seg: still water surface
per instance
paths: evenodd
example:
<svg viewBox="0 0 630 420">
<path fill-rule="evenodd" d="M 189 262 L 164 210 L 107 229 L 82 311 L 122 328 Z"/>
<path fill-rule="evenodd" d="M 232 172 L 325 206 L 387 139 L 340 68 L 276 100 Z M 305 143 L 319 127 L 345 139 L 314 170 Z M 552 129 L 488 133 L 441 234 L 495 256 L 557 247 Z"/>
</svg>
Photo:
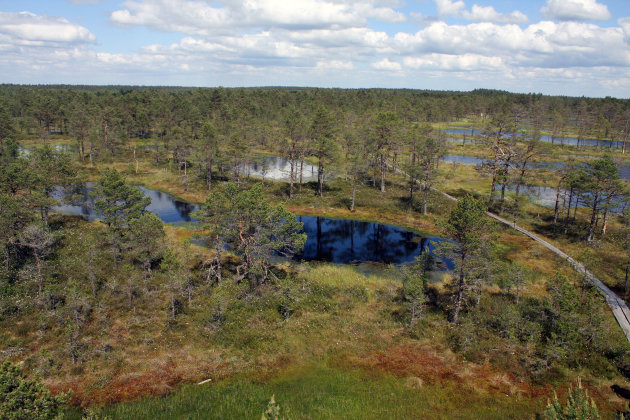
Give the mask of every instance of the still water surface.
<svg viewBox="0 0 630 420">
<path fill-rule="evenodd" d="M 295 258 L 310 261 L 326 261 L 345 264 L 356 264 L 364 262 L 376 262 L 388 264 L 397 264 L 411 261 L 425 249 L 434 252 L 436 245 L 446 239 L 437 237 L 425 237 L 397 226 L 343 219 L 307 216 L 296 216 L 304 225 L 303 231 L 308 235 L 303 253 Z M 163 192 L 144 187 L 140 187 L 144 194 L 152 199 L 148 210 L 154 212 L 164 223 L 193 222 L 192 213 L 199 209 L 199 205 L 183 202 Z M 53 207 L 55 211 L 65 214 L 79 215 L 89 220 L 94 220 L 98 218 L 93 206 L 94 201 L 88 192 L 94 188 L 92 182 L 73 192 L 57 189 L 53 195 L 56 199 L 72 198 L 74 202 Z M 444 259 L 447 268 L 453 268 L 450 261 Z"/>
</svg>

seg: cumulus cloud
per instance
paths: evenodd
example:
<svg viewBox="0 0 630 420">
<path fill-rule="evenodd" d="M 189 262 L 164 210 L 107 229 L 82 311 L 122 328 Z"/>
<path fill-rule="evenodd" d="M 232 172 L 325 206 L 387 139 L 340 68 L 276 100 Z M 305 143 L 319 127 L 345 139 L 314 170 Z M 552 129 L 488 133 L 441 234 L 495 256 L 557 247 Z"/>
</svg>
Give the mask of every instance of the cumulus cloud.
<svg viewBox="0 0 630 420">
<path fill-rule="evenodd" d="M 421 57 L 406 57 L 403 62 L 406 68 L 421 69 L 440 70 L 449 72 L 454 71 L 476 71 L 499 70 L 505 70 L 506 67 L 500 57 L 489 57 L 477 54 L 465 54 L 459 55 L 430 53 Z"/>
<path fill-rule="evenodd" d="M 316 67 L 317 69 L 326 71 L 333 70 L 353 70 L 354 66 L 352 62 L 348 62 L 337 60 L 330 61 L 321 61 L 317 62 Z"/>
<path fill-rule="evenodd" d="M 597 0 L 547 0 L 547 3 L 540 10 L 544 17 L 563 21 L 574 20 L 580 21 L 583 20 L 607 20 L 612 17 L 606 5 L 598 3 Z"/>
<path fill-rule="evenodd" d="M 58 17 L 48 17 L 40 16 L 27 12 L 14 13 L 6 12 L 0 12 L 0 33 L 9 39 L 17 45 L 47 45 L 53 43 L 60 43 L 64 44 L 73 43 L 89 43 L 94 42 L 96 38 L 89 30 L 84 27 L 70 23 L 68 20 Z"/>
<path fill-rule="evenodd" d="M 438 16 L 447 16 L 451 15 L 456 16 L 460 14 L 464 11 L 465 7 L 465 3 L 460 0 L 435 0 Z"/>
<path fill-rule="evenodd" d="M 630 17 L 626 17 L 618 19 L 618 23 L 622 29 L 627 43 L 630 44 Z"/>
<path fill-rule="evenodd" d="M 498 13 L 493 6 L 481 6 L 474 4 L 470 12 L 464 12 L 464 16 L 467 20 L 502 23 L 517 23 L 515 24 L 526 23 L 529 21 L 528 17 L 523 13 L 519 11 L 514 11 L 508 14 Z"/>
<path fill-rule="evenodd" d="M 513 23 L 517 24 L 526 23 L 529 21 L 528 17 L 523 13 L 517 10 L 507 14 L 498 12 L 493 6 L 482 6 L 474 4 L 470 11 L 466 10 L 466 6 L 464 2 L 460 0 L 434 0 L 435 2 L 438 16 L 443 17 L 451 16 L 460 17 L 472 21 L 477 21 L 501 23 Z M 411 14 L 416 20 L 421 19 L 425 21 L 421 15 Z"/>
<path fill-rule="evenodd" d="M 372 67 L 379 70 L 396 71 L 400 71 L 402 68 L 401 64 L 397 62 L 391 61 L 389 59 L 385 58 L 385 59 L 372 63 Z"/>
<path fill-rule="evenodd" d="M 590 24 L 574 22 L 542 22 L 523 28 L 517 25 L 499 25 L 491 23 L 478 23 L 466 25 L 449 25 L 443 22 L 437 22 L 414 34 L 400 33 L 395 36 L 396 48 L 402 54 L 410 55 L 435 53 L 448 54 L 478 54 L 489 57 L 499 56 L 515 66 L 532 66 L 552 68 L 578 66 L 589 67 L 605 65 L 614 66 L 630 66 L 630 50 L 624 42 L 624 34 L 621 28 L 605 28 Z"/>
<path fill-rule="evenodd" d="M 124 8 L 112 12 L 110 16 L 112 22 L 121 25 L 141 25 L 161 30 L 203 36 L 234 30 L 240 28 L 265 28 L 269 27 L 291 29 L 312 29 L 357 27 L 366 26 L 368 17 L 394 23 L 406 20 L 406 16 L 390 7 L 376 6 L 369 1 L 358 2 L 348 1 L 347 3 L 328 0 L 304 0 L 288 2 L 281 0 L 233 1 L 223 2 L 221 8 L 199 0 L 157 0 L 152 2 L 136 1 L 127 1 L 123 3 Z"/>
</svg>

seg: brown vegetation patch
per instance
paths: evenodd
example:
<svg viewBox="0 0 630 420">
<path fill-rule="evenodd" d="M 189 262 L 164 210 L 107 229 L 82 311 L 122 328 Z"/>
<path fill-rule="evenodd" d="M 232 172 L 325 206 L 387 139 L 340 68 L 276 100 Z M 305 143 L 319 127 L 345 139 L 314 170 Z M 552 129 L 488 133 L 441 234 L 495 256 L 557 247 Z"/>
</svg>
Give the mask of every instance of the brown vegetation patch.
<svg viewBox="0 0 630 420">
<path fill-rule="evenodd" d="M 83 406 L 112 404 L 136 399 L 147 396 L 163 396 L 182 380 L 182 374 L 178 371 L 175 362 L 159 365 L 156 369 L 143 373 L 129 374 L 115 378 L 110 381 L 97 381 L 89 383 L 77 381 L 51 387 L 54 392 L 72 391 L 72 404 Z"/>
<path fill-rule="evenodd" d="M 463 392 L 472 390 L 490 392 L 497 392 L 516 397 L 538 398 L 552 394 L 551 387 L 547 386 L 541 387 L 526 383 L 505 372 L 498 372 L 487 364 L 479 365 L 463 361 L 447 350 L 439 350 L 427 345 L 398 345 L 362 356 L 358 355 L 344 355 L 337 362 L 343 367 L 358 367 L 373 372 L 386 372 L 401 378 L 407 378 L 406 383 L 412 378 L 418 379 L 420 384 L 424 384 L 444 386 L 453 386 L 461 388 Z"/>
</svg>

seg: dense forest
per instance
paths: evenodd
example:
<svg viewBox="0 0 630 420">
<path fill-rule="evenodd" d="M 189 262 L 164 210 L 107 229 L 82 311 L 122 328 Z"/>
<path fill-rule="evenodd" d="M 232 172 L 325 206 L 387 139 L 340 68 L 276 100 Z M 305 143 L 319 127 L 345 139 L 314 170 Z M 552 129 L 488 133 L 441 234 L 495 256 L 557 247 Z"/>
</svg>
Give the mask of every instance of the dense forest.
<svg viewBox="0 0 630 420">
<path fill-rule="evenodd" d="M 630 132 L 630 99 L 558 97 L 487 90 L 460 92 L 373 89 L 101 87 L 1 85 L 0 90 L 0 349 L 3 359 L 19 363 L 25 375 L 40 378 L 57 398 L 35 388 L 68 416 L 156 417 L 184 415 L 177 398 L 225 418 L 255 417 L 278 402 L 290 418 L 330 417 L 340 413 L 359 416 L 365 406 L 373 416 L 413 417 L 428 411 L 440 416 L 503 418 L 508 414 L 524 417 L 561 410 L 558 399 L 546 406 L 556 387 L 562 397 L 577 376 L 591 395 L 583 399 L 605 417 L 628 409 L 621 389 L 629 393 L 630 344 L 591 279 L 537 243 L 486 216 L 487 210 L 544 238 L 586 266 L 623 300 L 629 299 L 630 239 L 626 146 Z M 347 258 L 349 265 L 324 257 L 322 229 L 333 225 L 337 236 L 356 239 L 355 224 L 335 226 L 335 217 L 373 223 L 377 238 L 367 253 L 383 255 L 389 224 L 404 228 L 405 260 Z M 152 209 L 148 191 L 164 195 L 186 210 L 187 218 L 171 222 Z M 309 258 L 309 218 L 315 216 L 316 257 Z M 312 398 L 302 390 L 311 388 L 328 397 Z M 281 178 L 271 163 L 281 160 L 285 168 Z M 85 207 L 84 216 L 63 210 Z M 183 385 L 212 379 L 210 386 Z M 45 411 L 41 418 L 53 418 L 58 409 Z M 166 399 L 137 400 L 142 397 L 167 395 Z M 7 364 L 2 369 L 15 377 L 17 371 Z M 340 394 L 346 403 L 335 406 Z"/>
</svg>

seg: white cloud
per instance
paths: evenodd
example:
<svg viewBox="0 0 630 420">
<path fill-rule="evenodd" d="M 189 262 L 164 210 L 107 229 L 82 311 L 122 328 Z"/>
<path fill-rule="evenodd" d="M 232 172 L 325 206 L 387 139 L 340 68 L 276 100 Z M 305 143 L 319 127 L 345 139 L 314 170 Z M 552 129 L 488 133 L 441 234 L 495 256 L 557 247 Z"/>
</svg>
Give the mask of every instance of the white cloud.
<svg viewBox="0 0 630 420">
<path fill-rule="evenodd" d="M 618 23 L 622 29 L 624 33 L 626 42 L 630 45 L 630 17 L 626 17 L 618 19 Z"/>
<path fill-rule="evenodd" d="M 542 15 L 548 18 L 564 21 L 569 20 L 607 20 L 612 17 L 606 5 L 598 3 L 597 0 L 547 0 L 547 4 L 540 9 Z"/>
<path fill-rule="evenodd" d="M 448 71 L 476 71 L 499 70 L 505 70 L 506 67 L 500 57 L 488 57 L 476 54 L 468 54 L 456 55 L 432 53 L 421 57 L 406 57 L 403 62 L 404 66 L 413 69 L 426 69 Z"/>
<path fill-rule="evenodd" d="M 470 11 L 465 10 L 466 6 L 462 0 L 434 0 L 436 5 L 438 16 L 443 17 L 451 16 L 464 18 L 465 20 L 476 21 L 502 23 L 515 23 L 520 24 L 529 22 L 528 17 L 523 13 L 517 10 L 507 14 L 501 13 L 495 10 L 494 6 L 482 6 L 474 4 Z M 414 18 L 422 23 L 426 23 L 426 18 L 423 18 L 421 14 L 410 13 Z"/>
<path fill-rule="evenodd" d="M 229 0 L 216 7 L 200 0 L 155 0 L 150 2 L 138 0 L 128 0 L 123 3 L 124 8 L 112 12 L 110 16 L 112 22 L 121 25 L 141 25 L 165 31 L 178 32 L 191 35 L 206 36 L 234 31 L 240 28 L 282 28 L 295 30 L 312 29 L 361 27 L 366 25 L 368 17 L 392 23 L 406 21 L 406 16 L 390 7 L 377 6 L 370 1 L 301 0 L 288 2 L 284 0 L 251 0 L 245 1 Z"/>
<path fill-rule="evenodd" d="M 466 11 L 463 15 L 467 20 L 502 23 L 527 23 L 529 19 L 525 14 L 519 11 L 514 11 L 508 14 L 498 13 L 493 6 L 481 6 L 474 4 L 470 12 Z"/>
<path fill-rule="evenodd" d="M 94 42 L 96 38 L 89 30 L 84 27 L 70 23 L 68 20 L 58 17 L 48 17 L 40 16 L 27 12 L 14 13 L 6 12 L 0 12 L 0 34 L 7 36 L 17 45 L 46 45 L 52 43 L 89 43 Z"/>
<path fill-rule="evenodd" d="M 379 70 L 396 71 L 400 71 L 402 68 L 401 64 L 397 62 L 390 61 L 389 59 L 385 58 L 385 59 L 372 63 L 372 67 Z"/>
<path fill-rule="evenodd" d="M 438 16 L 447 16 L 451 15 L 456 16 L 463 12 L 465 8 L 465 3 L 460 0 L 435 0 Z"/>
<path fill-rule="evenodd" d="M 553 68 L 579 66 L 590 67 L 603 65 L 616 66 L 630 66 L 630 50 L 624 40 L 624 34 L 621 28 L 604 28 L 597 25 L 573 22 L 542 22 L 522 28 L 517 25 L 499 25 L 485 22 L 466 25 L 449 25 L 443 22 L 437 22 L 414 34 L 400 33 L 395 36 L 396 50 L 405 55 L 411 55 L 435 53 L 448 54 L 477 54 L 490 57 L 499 56 L 514 66 L 532 66 Z"/>
<path fill-rule="evenodd" d="M 316 67 L 317 69 L 326 71 L 331 70 L 353 70 L 354 66 L 352 62 L 348 62 L 336 60 L 330 61 L 321 61 L 317 62 Z"/>
</svg>

